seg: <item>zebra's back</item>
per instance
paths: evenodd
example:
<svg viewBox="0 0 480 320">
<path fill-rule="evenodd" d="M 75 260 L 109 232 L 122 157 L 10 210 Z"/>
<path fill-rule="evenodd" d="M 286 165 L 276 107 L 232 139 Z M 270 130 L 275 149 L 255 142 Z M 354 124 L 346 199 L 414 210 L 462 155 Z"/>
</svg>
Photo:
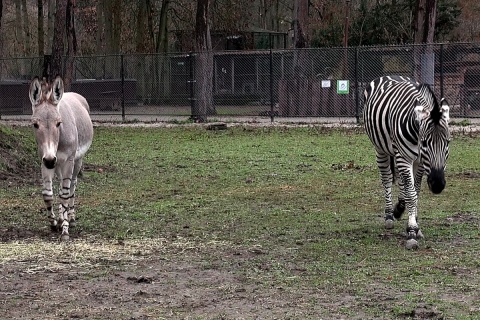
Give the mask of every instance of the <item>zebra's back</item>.
<svg viewBox="0 0 480 320">
<path fill-rule="evenodd" d="M 408 157 L 413 159 L 418 156 L 418 125 L 415 120 L 414 108 L 419 94 L 419 84 L 413 80 L 409 78 L 397 76 L 383 77 L 373 80 L 365 90 L 364 120 L 366 132 L 377 151 L 393 156 L 397 151 Z"/>
</svg>

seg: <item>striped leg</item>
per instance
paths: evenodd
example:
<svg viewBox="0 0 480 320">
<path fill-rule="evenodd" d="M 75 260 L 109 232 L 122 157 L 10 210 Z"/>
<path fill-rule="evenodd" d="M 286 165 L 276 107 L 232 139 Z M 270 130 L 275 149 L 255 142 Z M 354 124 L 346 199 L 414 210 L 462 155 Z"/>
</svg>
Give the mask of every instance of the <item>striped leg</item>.
<svg viewBox="0 0 480 320">
<path fill-rule="evenodd" d="M 75 194 L 77 183 L 77 178 L 80 171 L 82 167 L 82 159 L 79 159 L 75 161 L 75 163 L 72 178 L 70 189 L 68 213 L 68 219 L 70 226 L 70 227 L 74 227 L 76 225 L 75 208 Z"/>
<path fill-rule="evenodd" d="M 406 208 L 408 212 L 407 234 L 407 238 L 406 249 L 414 249 L 418 248 L 418 244 L 417 239 L 419 236 L 419 229 L 417 221 L 417 191 L 415 190 L 413 168 L 411 164 L 400 157 L 397 157 L 398 169 L 404 185 L 404 193 L 406 205 Z"/>
<path fill-rule="evenodd" d="M 60 166 L 57 174 L 61 180 L 59 191 L 60 204 L 59 205 L 59 221 L 62 231 L 61 240 L 69 240 L 69 221 L 68 216 L 70 197 L 72 180 L 73 164 L 73 160 L 69 161 L 68 160 L 61 166 Z"/>
<path fill-rule="evenodd" d="M 393 210 L 392 195 L 393 176 L 392 171 L 390 167 L 390 156 L 381 152 L 377 151 L 376 158 L 381 177 L 381 181 L 384 188 L 385 210 L 385 228 L 389 229 L 393 228 L 394 220 Z"/>
<path fill-rule="evenodd" d="M 399 175 L 398 172 L 398 168 L 395 173 L 396 175 L 395 179 L 396 178 L 399 188 L 399 192 L 398 201 L 395 206 L 394 209 L 393 214 L 395 219 L 399 220 L 404 212 L 405 210 L 405 203 L 404 186 L 403 181 Z"/>
<path fill-rule="evenodd" d="M 42 174 L 43 186 L 42 194 L 44 202 L 46 207 L 48 218 L 50 222 L 51 230 L 56 231 L 57 229 L 57 222 L 53 207 L 54 198 L 53 194 L 53 185 L 52 183 L 55 171 L 52 169 L 48 169 L 42 165 L 41 170 Z"/>
</svg>

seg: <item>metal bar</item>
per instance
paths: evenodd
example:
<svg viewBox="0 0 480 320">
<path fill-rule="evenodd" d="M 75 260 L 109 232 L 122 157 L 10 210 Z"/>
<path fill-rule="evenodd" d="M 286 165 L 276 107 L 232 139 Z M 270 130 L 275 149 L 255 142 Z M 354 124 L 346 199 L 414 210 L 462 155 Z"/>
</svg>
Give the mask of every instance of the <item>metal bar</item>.
<svg viewBox="0 0 480 320">
<path fill-rule="evenodd" d="M 269 65 L 270 83 L 270 117 L 272 124 L 274 121 L 274 110 L 273 91 L 273 61 L 272 42 L 272 36 L 271 34 L 269 35 L 270 45 Z"/>
<path fill-rule="evenodd" d="M 120 65 L 121 83 L 121 103 L 122 117 L 122 121 L 125 121 L 125 103 L 124 86 L 125 82 L 124 81 L 124 54 L 120 55 L 121 67 Z"/>
</svg>

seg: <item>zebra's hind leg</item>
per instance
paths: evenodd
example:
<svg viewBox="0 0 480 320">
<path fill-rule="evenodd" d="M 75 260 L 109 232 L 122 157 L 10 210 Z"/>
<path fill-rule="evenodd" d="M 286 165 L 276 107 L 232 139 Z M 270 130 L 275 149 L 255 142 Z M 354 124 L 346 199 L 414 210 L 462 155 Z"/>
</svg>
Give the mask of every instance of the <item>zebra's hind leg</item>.
<svg viewBox="0 0 480 320">
<path fill-rule="evenodd" d="M 403 199 L 399 199 L 394 208 L 394 210 L 393 215 L 395 219 L 399 220 L 405 211 L 405 200 Z"/>
<path fill-rule="evenodd" d="M 394 178 L 393 173 L 392 162 L 392 158 L 388 155 L 384 153 L 377 151 L 376 158 L 381 177 L 381 181 L 384 188 L 385 208 L 385 216 L 384 214 L 385 222 L 385 228 L 390 229 L 394 228 L 394 212 L 392 200 L 392 189 Z"/>
</svg>

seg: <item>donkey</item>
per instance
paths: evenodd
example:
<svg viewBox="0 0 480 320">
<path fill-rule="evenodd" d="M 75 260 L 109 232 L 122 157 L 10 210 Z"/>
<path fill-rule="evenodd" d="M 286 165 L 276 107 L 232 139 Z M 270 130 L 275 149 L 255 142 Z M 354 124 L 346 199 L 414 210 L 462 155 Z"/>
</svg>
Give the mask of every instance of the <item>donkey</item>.
<svg viewBox="0 0 480 320">
<path fill-rule="evenodd" d="M 64 93 L 64 82 L 58 75 L 50 86 L 45 80 L 41 82 L 35 77 L 30 84 L 29 95 L 33 111 L 32 118 L 38 154 L 41 159 L 41 169 L 43 184 L 42 194 L 46 207 L 52 230 L 61 229 L 61 240 L 69 240 L 69 225 L 73 227 L 75 223 L 75 216 L 74 201 L 77 178 L 82 166 L 82 160 L 91 145 L 93 137 L 93 127 L 89 112 L 89 106 L 85 98 L 77 93 L 69 92 Z M 60 182 L 59 191 L 60 203 L 58 213 L 58 222 L 53 209 L 54 197 L 52 183 L 55 173 Z"/>
</svg>

